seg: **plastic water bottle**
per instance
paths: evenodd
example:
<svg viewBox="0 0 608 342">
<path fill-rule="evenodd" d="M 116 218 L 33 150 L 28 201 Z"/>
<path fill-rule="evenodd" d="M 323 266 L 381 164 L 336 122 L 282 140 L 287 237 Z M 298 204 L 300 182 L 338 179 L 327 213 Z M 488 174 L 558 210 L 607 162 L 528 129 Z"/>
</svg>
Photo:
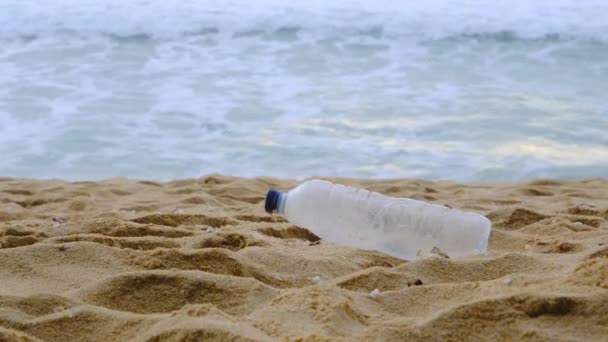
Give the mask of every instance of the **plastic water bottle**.
<svg viewBox="0 0 608 342">
<path fill-rule="evenodd" d="M 271 189 L 266 196 L 265 210 L 270 213 L 281 213 L 293 224 L 306 228 L 325 240 L 334 243 L 363 249 L 376 250 L 405 259 L 414 259 L 417 255 L 429 253 L 435 246 L 450 256 L 461 256 L 474 254 L 486 251 L 492 223 L 484 216 L 411 199 L 390 197 L 377 193 L 336 184 L 320 180 L 311 180 L 303 183 L 286 193 Z"/>
</svg>

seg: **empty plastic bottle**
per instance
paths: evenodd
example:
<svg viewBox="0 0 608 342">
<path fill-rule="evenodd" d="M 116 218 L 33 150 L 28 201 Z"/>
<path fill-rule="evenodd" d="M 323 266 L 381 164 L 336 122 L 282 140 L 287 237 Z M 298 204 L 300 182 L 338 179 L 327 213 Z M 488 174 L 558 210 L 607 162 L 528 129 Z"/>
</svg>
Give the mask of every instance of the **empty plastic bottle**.
<svg viewBox="0 0 608 342">
<path fill-rule="evenodd" d="M 286 193 L 271 189 L 266 196 L 265 210 L 270 213 L 281 213 L 293 224 L 306 228 L 325 240 L 333 243 L 371 250 L 377 250 L 398 257 L 412 260 L 420 253 L 427 254 L 433 247 L 437 247 L 450 256 L 463 256 L 486 251 L 492 223 L 484 216 L 411 199 L 390 197 L 377 193 L 336 184 L 320 180 L 311 180 L 303 183 Z"/>
</svg>

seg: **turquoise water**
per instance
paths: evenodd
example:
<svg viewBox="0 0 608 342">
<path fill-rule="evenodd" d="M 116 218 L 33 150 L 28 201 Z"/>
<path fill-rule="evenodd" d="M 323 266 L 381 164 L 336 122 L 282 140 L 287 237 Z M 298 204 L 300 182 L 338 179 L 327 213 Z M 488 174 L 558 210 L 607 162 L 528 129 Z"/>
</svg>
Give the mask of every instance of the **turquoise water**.
<svg viewBox="0 0 608 342">
<path fill-rule="evenodd" d="M 538 178 L 573 178 L 608 175 L 608 26 L 608 4 L 603 1 L 496 1 L 436 1 L 405 5 L 387 1 L 373 2 L 340 0 L 327 4 L 317 1 L 287 5 L 274 0 L 172 3 L 156 0 L 127 2 L 115 0 L 53 0 L 44 2 L 5 0 L 0 8 L 0 175 L 49 178 L 94 179 L 118 176 L 158 179 L 193 177 L 214 172 L 248 177 L 261 175 L 295 178 L 317 175 L 378 178 L 411 177 L 473 181 L 499 181 Z"/>
</svg>

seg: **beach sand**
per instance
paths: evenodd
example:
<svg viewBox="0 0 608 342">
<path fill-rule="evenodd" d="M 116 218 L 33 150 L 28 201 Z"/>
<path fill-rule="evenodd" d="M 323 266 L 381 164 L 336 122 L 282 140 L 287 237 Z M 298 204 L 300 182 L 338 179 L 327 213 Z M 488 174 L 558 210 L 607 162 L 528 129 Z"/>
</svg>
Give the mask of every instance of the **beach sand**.
<svg viewBox="0 0 608 342">
<path fill-rule="evenodd" d="M 407 262 L 378 252 L 353 249 L 320 241 L 312 232 L 292 225 L 279 215 L 271 216 L 262 211 L 267 188 L 290 189 L 296 181 L 267 178 L 244 179 L 214 175 L 202 178 L 164 183 L 118 179 L 96 182 L 74 182 L 0 178 L 0 341 L 6 341 L 219 340 L 261 341 L 280 340 L 388 340 L 606 340 L 608 336 L 608 179 L 557 181 L 545 180 L 507 184 L 465 184 L 411 180 L 331 180 L 395 196 L 414 198 L 484 214 L 494 223 L 487 254 L 457 259 L 434 255 Z"/>
</svg>

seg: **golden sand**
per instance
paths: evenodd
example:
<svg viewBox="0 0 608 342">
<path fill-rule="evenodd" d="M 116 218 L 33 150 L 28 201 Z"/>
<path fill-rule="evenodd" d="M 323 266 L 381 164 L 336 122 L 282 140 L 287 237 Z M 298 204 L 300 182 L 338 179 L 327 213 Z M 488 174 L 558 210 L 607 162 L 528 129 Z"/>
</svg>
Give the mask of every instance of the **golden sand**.
<svg viewBox="0 0 608 342">
<path fill-rule="evenodd" d="M 297 182 L 267 178 L 245 179 L 211 175 L 205 178 L 162 183 L 116 179 L 99 182 L 71 182 L 0 178 L 0 341 L 227 340 L 257 341 L 286 340 L 459 340 L 607 340 L 608 332 L 608 180 L 540 181 L 512 184 L 464 184 L 407 180 L 383 181 L 332 179 L 339 182 L 394 196 L 415 198 L 486 215 L 494 223 L 488 254 L 458 259 L 435 255 L 408 262 L 378 252 L 359 250 L 320 241 L 312 232 L 289 224 L 281 217 L 264 214 L 263 203 L 266 190 L 271 187 L 287 190 Z"/>
</svg>

